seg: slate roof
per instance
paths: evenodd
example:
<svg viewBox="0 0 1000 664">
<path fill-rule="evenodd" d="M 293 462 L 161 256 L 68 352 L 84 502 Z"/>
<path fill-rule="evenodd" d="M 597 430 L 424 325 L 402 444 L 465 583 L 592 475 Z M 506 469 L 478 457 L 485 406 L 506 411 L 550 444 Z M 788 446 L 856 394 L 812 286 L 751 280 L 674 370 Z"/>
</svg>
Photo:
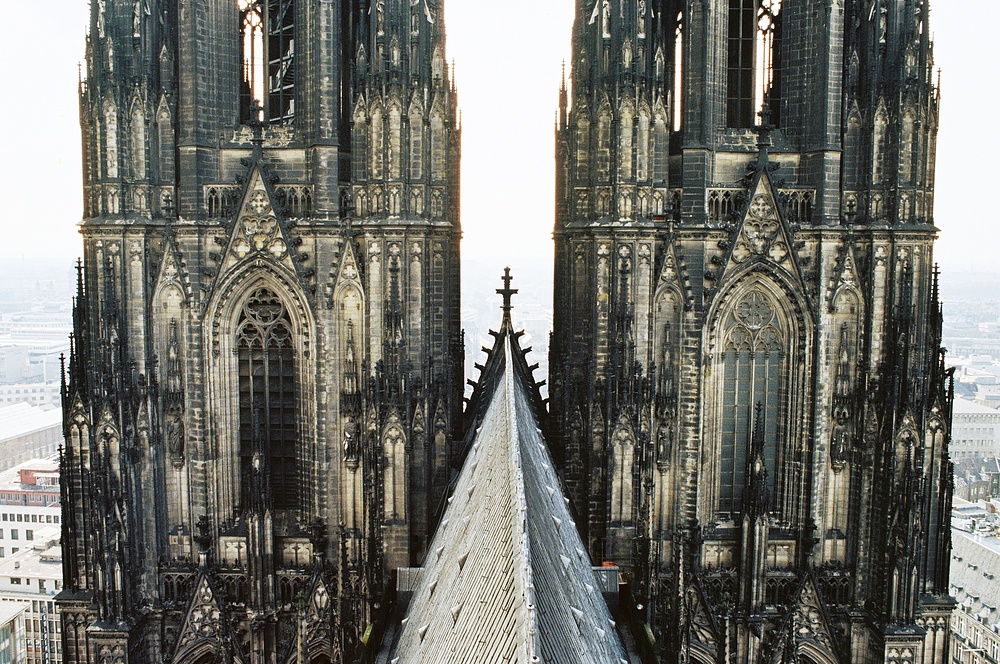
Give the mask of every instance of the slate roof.
<svg viewBox="0 0 1000 664">
<path fill-rule="evenodd" d="M 611 663 L 628 662 L 624 649 L 565 501 L 536 417 L 540 403 L 534 383 L 510 326 L 509 315 L 505 315 L 504 324 L 480 378 L 480 388 L 469 408 L 481 410 L 468 455 L 434 538 L 389 662 L 401 664 L 423 662 Z"/>
<path fill-rule="evenodd" d="M 951 594 L 964 612 L 978 617 L 994 631 L 1000 632 L 1000 538 L 977 536 L 952 528 L 953 547 L 950 574 Z"/>
</svg>

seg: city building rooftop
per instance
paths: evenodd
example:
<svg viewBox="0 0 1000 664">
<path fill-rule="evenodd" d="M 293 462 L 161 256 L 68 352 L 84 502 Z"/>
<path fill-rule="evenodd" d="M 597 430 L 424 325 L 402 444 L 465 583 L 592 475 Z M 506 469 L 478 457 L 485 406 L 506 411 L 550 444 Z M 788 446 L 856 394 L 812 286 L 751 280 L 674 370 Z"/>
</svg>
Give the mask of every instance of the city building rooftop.
<svg viewBox="0 0 1000 664">
<path fill-rule="evenodd" d="M 25 490 L 58 491 L 59 464 L 56 458 L 39 458 L 26 461 L 6 470 L 0 472 L 0 490 Z M 34 480 L 34 483 L 26 483 L 25 480 Z"/>
<path fill-rule="evenodd" d="M 30 604 L 26 602 L 0 602 L 0 625 L 5 625 L 20 614 L 30 608 Z"/>
<path fill-rule="evenodd" d="M 49 579 L 61 579 L 62 572 L 61 563 L 61 550 L 59 544 L 59 527 L 48 526 L 35 531 L 35 540 L 26 543 L 15 553 L 10 554 L 0 559 L 0 579 L 11 577 Z"/>
<path fill-rule="evenodd" d="M 976 402 L 958 397 L 954 399 L 953 413 L 958 414 L 1000 414 L 1000 410 L 983 405 Z"/>
<path fill-rule="evenodd" d="M 60 425 L 62 420 L 62 413 L 60 409 L 45 410 L 39 407 L 23 402 L 8 406 L 0 407 L 0 440 L 15 438 Z"/>
</svg>

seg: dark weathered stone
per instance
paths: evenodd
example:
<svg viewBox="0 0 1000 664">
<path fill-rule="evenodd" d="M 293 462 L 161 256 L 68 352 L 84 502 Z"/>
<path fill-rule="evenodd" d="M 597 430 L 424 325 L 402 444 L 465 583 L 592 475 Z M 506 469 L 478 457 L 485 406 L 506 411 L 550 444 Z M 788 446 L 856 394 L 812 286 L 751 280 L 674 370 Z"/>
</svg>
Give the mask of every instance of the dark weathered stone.
<svg viewBox="0 0 1000 664">
<path fill-rule="evenodd" d="M 358 661 L 366 628 L 383 620 L 392 569 L 420 562 L 439 514 L 461 433 L 463 359 L 460 330 L 457 97 L 444 62 L 444 23 L 439 7 L 398 3 L 298 2 L 291 0 L 189 2 L 102 0 L 93 3 L 81 108 L 84 149 L 84 254 L 75 317 L 75 340 L 64 397 L 67 439 L 63 459 L 65 591 L 62 595 L 65 662 L 224 662 Z M 279 81 L 291 82 L 294 102 L 272 120 L 255 121 L 243 85 L 240 6 L 260 4 L 278 31 L 281 10 L 291 11 L 295 46 L 281 52 L 278 37 L 265 38 L 266 60 L 280 62 L 264 74 L 275 100 Z M 266 353 L 240 341 L 240 326 L 250 310 L 266 319 L 273 310 L 283 326 Z"/>
<path fill-rule="evenodd" d="M 754 31 L 759 10 L 778 3 L 735 0 L 578 3 L 573 40 L 572 94 L 563 89 L 556 139 L 555 308 L 550 364 L 552 444 L 592 557 L 622 565 L 636 605 L 635 625 L 648 624 L 663 661 L 790 662 L 808 653 L 808 661 L 947 661 L 950 378 L 940 357 L 940 316 L 933 262 L 933 169 L 938 110 L 925 3 L 899 0 L 868 2 L 783 1 L 773 55 L 778 65 L 763 126 L 728 126 L 731 10 L 747 11 Z M 771 403 L 762 416 L 767 480 L 750 481 L 751 408 L 758 399 Z M 744 507 L 750 489 L 759 492 L 756 513 Z M 750 366 L 770 380 L 749 378 Z M 761 325 L 738 322 L 759 314 Z"/>
</svg>

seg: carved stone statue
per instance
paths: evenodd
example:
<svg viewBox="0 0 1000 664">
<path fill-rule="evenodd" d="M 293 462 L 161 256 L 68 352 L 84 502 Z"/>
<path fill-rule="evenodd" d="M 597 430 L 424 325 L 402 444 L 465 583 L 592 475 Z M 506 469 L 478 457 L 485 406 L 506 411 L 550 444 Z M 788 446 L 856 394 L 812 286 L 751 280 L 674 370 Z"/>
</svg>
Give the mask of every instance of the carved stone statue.
<svg viewBox="0 0 1000 664">
<path fill-rule="evenodd" d="M 660 468 L 665 468 L 669 466 L 672 453 L 672 436 L 670 427 L 666 423 L 661 423 L 658 428 L 657 433 L 657 462 Z"/>
<path fill-rule="evenodd" d="M 184 427 L 182 413 L 180 409 L 170 409 L 165 415 L 164 435 L 170 455 L 171 459 L 177 464 L 183 461 L 184 455 Z"/>
<path fill-rule="evenodd" d="M 97 4 L 98 8 L 97 17 L 97 27 L 98 35 L 101 39 L 105 37 L 105 10 L 106 0 L 98 0 Z"/>
</svg>

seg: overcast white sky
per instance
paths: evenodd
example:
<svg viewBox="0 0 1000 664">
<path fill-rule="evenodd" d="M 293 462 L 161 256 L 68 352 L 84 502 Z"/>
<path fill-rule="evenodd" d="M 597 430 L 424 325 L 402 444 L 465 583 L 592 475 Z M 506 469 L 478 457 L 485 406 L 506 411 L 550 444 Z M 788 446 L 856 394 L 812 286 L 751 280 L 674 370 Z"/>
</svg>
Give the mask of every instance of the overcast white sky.
<svg viewBox="0 0 1000 664">
<path fill-rule="evenodd" d="M 544 300 L 550 296 L 554 164 L 553 134 L 561 61 L 568 56 L 573 0 L 506 0 L 501 4 L 478 0 L 446 0 L 449 57 L 455 61 L 463 121 L 462 206 L 464 270 L 474 283 L 481 274 L 499 275 L 505 265 L 535 278 L 518 283 L 522 290 L 537 289 Z M 80 253 L 75 224 L 81 216 L 80 156 L 76 90 L 77 64 L 82 56 L 89 4 L 84 0 L 19 0 L 5 3 L 7 29 L 0 47 L 7 74 L 0 100 L 0 200 L 4 201 L 0 261 L 31 261 L 44 254 L 70 262 Z M 936 251 L 945 273 L 999 271 L 996 258 L 1000 224 L 988 193 L 998 188 L 988 167 L 1000 154 L 1000 134 L 995 128 L 998 97 L 995 72 L 1000 62 L 1000 43 L 994 28 L 1000 24 L 1000 0 L 932 0 L 931 26 L 942 76 L 942 104 L 938 159 L 936 219 L 942 233 Z M 467 287 L 465 298 L 481 296 Z"/>
</svg>

